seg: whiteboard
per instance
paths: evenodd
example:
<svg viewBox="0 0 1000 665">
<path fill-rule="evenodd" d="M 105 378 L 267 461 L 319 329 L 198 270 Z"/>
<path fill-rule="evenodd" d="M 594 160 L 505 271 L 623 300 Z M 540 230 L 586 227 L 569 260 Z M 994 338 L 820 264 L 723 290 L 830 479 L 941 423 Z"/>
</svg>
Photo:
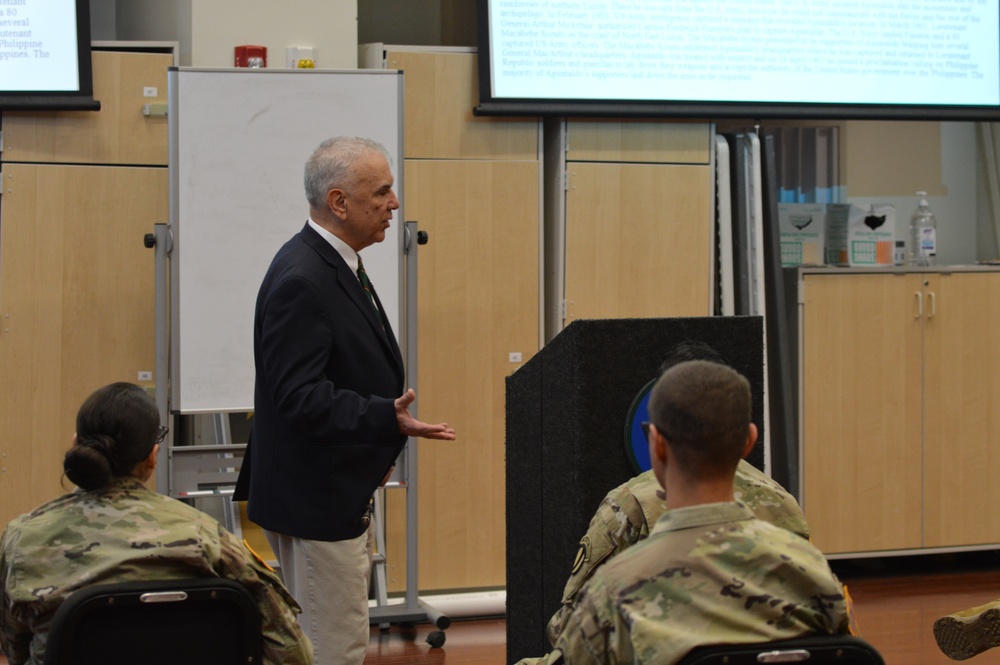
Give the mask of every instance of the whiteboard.
<svg viewBox="0 0 1000 665">
<path fill-rule="evenodd" d="M 303 185 L 303 166 L 314 149 L 325 139 L 339 135 L 365 136 L 383 144 L 388 150 L 400 204 L 384 241 L 363 250 L 362 257 L 395 332 L 400 335 L 403 312 L 403 275 L 402 71 L 358 70 L 354 71 L 171 68 L 168 73 L 168 118 L 170 141 L 170 362 L 171 410 L 176 413 L 252 411 L 254 387 L 253 324 L 256 295 L 275 252 L 305 225 L 309 212 Z"/>
</svg>

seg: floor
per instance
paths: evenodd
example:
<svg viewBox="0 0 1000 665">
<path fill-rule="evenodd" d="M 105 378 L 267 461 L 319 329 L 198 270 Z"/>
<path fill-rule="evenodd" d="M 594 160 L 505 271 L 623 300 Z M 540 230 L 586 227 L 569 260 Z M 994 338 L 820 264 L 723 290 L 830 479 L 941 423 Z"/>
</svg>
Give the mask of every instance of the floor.
<svg viewBox="0 0 1000 665">
<path fill-rule="evenodd" d="M 854 601 L 856 618 L 862 635 L 882 653 L 887 665 L 939 665 L 953 662 L 938 650 L 930 630 L 934 620 L 945 614 L 1000 598 L 1000 551 L 989 552 L 851 561 L 834 561 L 832 565 L 842 581 L 847 584 Z M 506 665 L 506 625 L 502 617 L 455 621 L 446 632 L 446 642 L 442 648 L 431 648 L 424 640 L 434 628 L 427 623 L 408 628 L 393 626 L 386 633 L 373 628 L 365 665 Z M 973 665 L 1000 665 L 999 648 L 965 661 Z M 7 665 L 7 660 L 0 656 L 0 665 Z"/>
</svg>

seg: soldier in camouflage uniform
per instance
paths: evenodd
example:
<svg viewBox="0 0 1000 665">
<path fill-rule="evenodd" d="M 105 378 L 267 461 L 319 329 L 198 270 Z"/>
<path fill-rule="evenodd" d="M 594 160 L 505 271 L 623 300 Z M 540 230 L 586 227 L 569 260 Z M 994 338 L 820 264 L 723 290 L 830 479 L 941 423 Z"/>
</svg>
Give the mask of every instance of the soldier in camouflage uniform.
<svg viewBox="0 0 1000 665">
<path fill-rule="evenodd" d="M 312 664 L 312 646 L 295 621 L 299 608 L 272 570 L 210 516 L 185 504 L 147 489 L 144 484 L 155 468 L 158 443 L 163 434 L 155 404 L 140 387 L 119 382 L 96 391 L 82 406 L 77 418 L 77 434 L 64 462 L 66 476 L 80 488 L 11 521 L 0 539 L 0 644 L 11 665 L 43 663 L 48 632 L 56 608 L 76 590 L 93 585 L 141 580 L 219 577 L 234 580 L 245 586 L 255 598 L 261 614 L 265 663 Z"/>
<path fill-rule="evenodd" d="M 580 547 L 564 590 L 560 608 L 549 621 L 547 632 L 551 644 L 555 644 L 571 611 L 575 596 L 597 568 L 632 545 L 648 536 L 652 527 L 664 511 L 665 492 L 650 468 L 609 492 L 599 506 L 580 542 Z M 734 496 L 760 519 L 786 529 L 808 540 L 811 535 L 805 517 L 794 497 L 778 483 L 741 458 L 737 466 L 734 481 Z M 660 374 L 680 362 L 687 360 L 707 360 L 727 365 L 718 351 L 703 343 L 685 340 L 672 348 L 660 366 Z"/>
<path fill-rule="evenodd" d="M 599 566 L 649 535 L 651 527 L 664 512 L 665 492 L 650 469 L 634 477 L 607 494 L 591 521 L 586 534 L 582 539 L 570 576 L 566 584 L 560 608 L 549 621 L 546 633 L 554 646 L 572 609 L 573 602 L 578 592 Z M 735 499 L 748 507 L 757 518 L 769 522 L 809 540 L 810 536 L 808 524 L 795 498 L 779 484 L 741 458 L 737 467 L 734 484 Z"/>
<path fill-rule="evenodd" d="M 520 663 L 642 663 L 672 665 L 698 645 L 771 641 L 809 634 L 847 634 L 850 622 L 845 592 L 821 553 L 799 535 L 756 518 L 748 507 L 734 500 L 733 481 L 738 461 L 750 451 L 756 439 L 756 428 L 750 421 L 750 392 L 746 380 L 732 369 L 710 361 L 683 362 L 664 373 L 652 390 L 648 434 L 654 473 L 662 487 L 670 487 L 665 510 L 647 538 L 600 567 L 577 595 L 553 652 L 543 659 L 526 659 Z"/>
</svg>

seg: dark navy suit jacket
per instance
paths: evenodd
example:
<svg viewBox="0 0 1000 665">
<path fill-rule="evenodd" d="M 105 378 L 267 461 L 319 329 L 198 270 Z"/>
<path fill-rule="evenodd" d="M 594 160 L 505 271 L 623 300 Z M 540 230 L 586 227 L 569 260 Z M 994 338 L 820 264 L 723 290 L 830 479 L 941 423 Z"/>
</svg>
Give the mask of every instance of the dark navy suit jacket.
<svg viewBox="0 0 1000 665">
<path fill-rule="evenodd" d="M 380 302 L 377 310 L 340 254 L 308 224 L 278 251 L 262 283 L 256 303 L 254 341 L 256 374 L 253 428 L 233 499 L 248 500 L 248 517 L 263 528 L 286 535 L 313 540 L 334 541 L 357 537 L 366 530 L 364 521 L 369 499 L 407 441 L 398 429 L 393 401 L 404 392 L 404 368 L 399 349 Z"/>
</svg>

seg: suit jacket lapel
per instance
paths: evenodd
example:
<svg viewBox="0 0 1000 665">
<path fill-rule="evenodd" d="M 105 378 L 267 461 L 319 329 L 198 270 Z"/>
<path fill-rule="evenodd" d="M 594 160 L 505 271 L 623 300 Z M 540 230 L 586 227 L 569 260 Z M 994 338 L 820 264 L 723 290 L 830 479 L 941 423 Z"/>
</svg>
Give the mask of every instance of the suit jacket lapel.
<svg viewBox="0 0 1000 665">
<path fill-rule="evenodd" d="M 373 295 L 378 306 L 377 311 L 355 275 L 339 253 L 307 224 L 302 232 L 303 240 L 322 256 L 337 272 L 337 280 L 352 302 L 361 312 L 384 348 L 395 361 L 402 381 L 404 372 L 404 368 L 399 347 L 392 333 L 391 326 L 385 315 L 381 303 L 373 288 Z"/>
<path fill-rule="evenodd" d="M 372 295 L 377 304 L 378 316 L 381 320 L 381 324 L 380 328 L 383 334 L 381 338 L 388 342 L 389 349 L 393 356 L 400 371 L 400 378 L 403 379 L 405 371 L 399 347 L 392 330 L 391 326 L 373 284 Z"/>
</svg>

